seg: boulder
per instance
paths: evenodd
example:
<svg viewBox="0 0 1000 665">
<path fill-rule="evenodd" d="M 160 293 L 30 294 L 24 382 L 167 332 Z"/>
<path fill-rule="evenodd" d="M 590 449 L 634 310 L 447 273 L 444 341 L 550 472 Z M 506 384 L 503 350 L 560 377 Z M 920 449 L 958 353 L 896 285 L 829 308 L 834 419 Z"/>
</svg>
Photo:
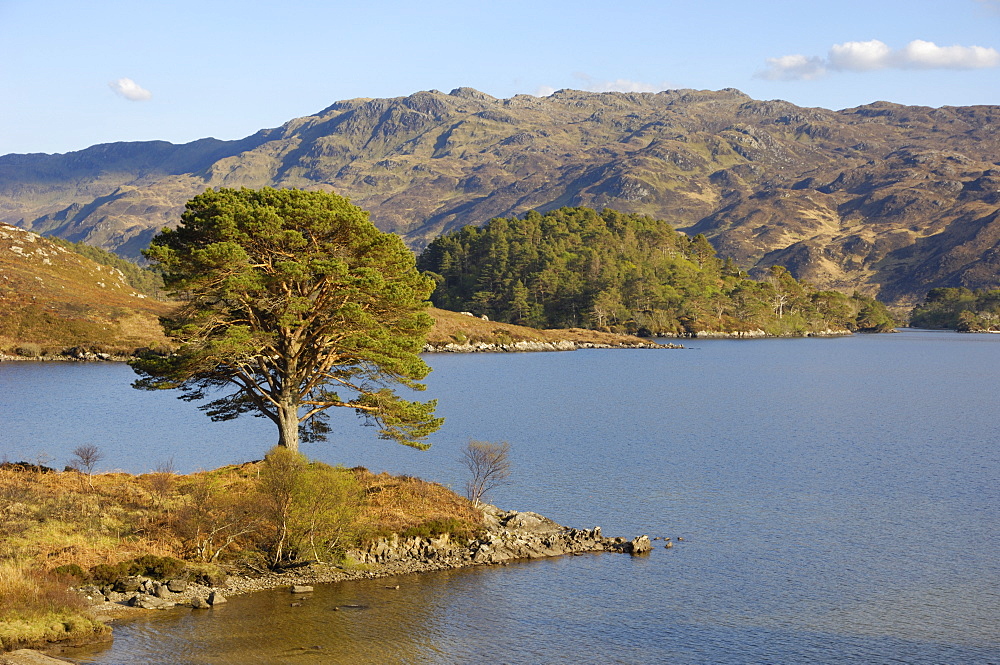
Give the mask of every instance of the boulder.
<svg viewBox="0 0 1000 665">
<path fill-rule="evenodd" d="M 649 553 L 652 549 L 652 545 L 647 535 L 641 535 L 630 542 L 626 551 L 634 556 Z"/>
<path fill-rule="evenodd" d="M 129 593 L 139 591 L 145 579 L 137 576 L 129 576 L 117 579 L 114 584 L 113 591 L 120 593 Z"/>
<path fill-rule="evenodd" d="M 209 609 L 211 606 L 206 599 L 196 596 L 191 599 L 190 603 L 193 609 Z"/>
<path fill-rule="evenodd" d="M 128 602 L 129 606 L 145 609 L 167 609 L 175 606 L 175 603 L 158 598 L 145 594 L 135 594 Z"/>
<path fill-rule="evenodd" d="M 310 593 L 314 591 L 314 587 L 309 585 L 293 585 L 289 588 L 291 593 L 296 594 Z"/>
<path fill-rule="evenodd" d="M 187 590 L 188 582 L 182 579 L 171 579 L 167 584 L 168 590 L 173 593 L 182 593 Z"/>
<path fill-rule="evenodd" d="M 40 652 L 28 649 L 21 649 L 0 654 L 0 665 L 66 665 L 72 661 L 65 660 L 49 656 Z"/>
<path fill-rule="evenodd" d="M 227 600 L 220 592 L 216 591 L 212 591 L 209 595 L 207 601 L 213 607 L 227 602 Z"/>
</svg>

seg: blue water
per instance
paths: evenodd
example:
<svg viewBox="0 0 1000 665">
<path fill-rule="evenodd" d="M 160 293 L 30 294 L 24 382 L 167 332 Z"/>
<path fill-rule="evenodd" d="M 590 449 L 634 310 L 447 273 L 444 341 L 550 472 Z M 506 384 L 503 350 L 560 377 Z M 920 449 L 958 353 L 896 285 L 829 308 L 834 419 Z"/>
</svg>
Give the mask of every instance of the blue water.
<svg viewBox="0 0 1000 665">
<path fill-rule="evenodd" d="M 1000 336 L 908 331 L 900 334 L 827 339 L 691 342 L 687 350 L 625 350 L 530 354 L 432 355 L 427 397 L 436 397 L 447 423 L 426 452 L 379 441 L 350 415 L 336 419 L 331 443 L 307 444 L 306 454 L 329 462 L 416 475 L 461 488 L 460 450 L 470 438 L 511 442 L 515 464 L 513 482 L 492 496 L 499 506 L 541 512 L 567 525 L 602 528 L 607 535 L 672 536 L 677 545 L 642 558 L 602 555 L 408 577 L 392 595 L 383 581 L 323 586 L 303 608 L 289 608 L 287 594 L 276 592 L 236 598 L 220 613 L 166 612 L 118 627 L 113 648 L 77 657 L 95 663 L 271 662 L 542 663 L 1000 663 L 1000 491 L 1000 418 Z M 96 443 L 107 455 L 102 467 L 144 472 L 169 458 L 180 472 L 260 457 L 276 438 L 271 423 L 256 418 L 214 425 L 190 405 L 166 395 L 130 390 L 131 372 L 124 365 L 0 364 L 0 454 L 12 459 L 51 457 L 60 466 L 80 443 Z M 332 612 L 334 605 L 363 604 L 358 612 Z"/>
</svg>

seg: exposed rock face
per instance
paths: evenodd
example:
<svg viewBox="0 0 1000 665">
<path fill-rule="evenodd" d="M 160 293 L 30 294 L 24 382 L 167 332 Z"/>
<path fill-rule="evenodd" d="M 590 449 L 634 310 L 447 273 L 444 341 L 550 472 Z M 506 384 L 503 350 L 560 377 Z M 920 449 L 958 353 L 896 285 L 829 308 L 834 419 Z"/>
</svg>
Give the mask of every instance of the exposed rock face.
<svg viewBox="0 0 1000 665">
<path fill-rule="evenodd" d="M 0 221 L 97 245 L 134 257 L 159 229 L 177 223 L 185 201 L 209 187 L 293 187 L 336 190 L 369 211 L 378 227 L 402 234 L 416 250 L 444 231 L 536 209 L 544 211 L 565 205 L 610 208 L 662 218 L 691 233 L 705 233 L 720 252 L 747 268 L 786 264 L 795 276 L 824 287 L 880 292 L 890 300 L 905 301 L 938 286 L 994 287 L 1000 263 L 1000 106 L 925 108 L 881 102 L 839 111 L 799 107 L 783 101 L 756 101 L 737 90 L 670 90 L 657 93 L 591 93 L 564 89 L 544 98 L 521 95 L 502 100 L 462 87 L 451 92 L 423 91 L 407 97 L 340 101 L 312 116 L 232 142 L 204 140 L 178 146 L 163 142 L 106 144 L 63 155 L 8 155 L 0 157 Z"/>
<path fill-rule="evenodd" d="M 632 552 L 632 544 L 623 538 L 609 538 L 602 536 L 600 527 L 589 530 L 564 527 L 547 518 L 532 512 L 502 511 L 489 505 L 485 508 L 486 534 L 470 543 L 454 543 L 446 533 L 438 538 L 412 538 L 402 539 L 395 535 L 389 538 L 376 540 L 363 550 L 349 552 L 350 556 L 362 563 L 377 564 L 402 563 L 410 561 L 446 563 L 456 566 L 476 564 L 495 564 L 521 559 L 530 559 L 586 552 Z"/>
</svg>

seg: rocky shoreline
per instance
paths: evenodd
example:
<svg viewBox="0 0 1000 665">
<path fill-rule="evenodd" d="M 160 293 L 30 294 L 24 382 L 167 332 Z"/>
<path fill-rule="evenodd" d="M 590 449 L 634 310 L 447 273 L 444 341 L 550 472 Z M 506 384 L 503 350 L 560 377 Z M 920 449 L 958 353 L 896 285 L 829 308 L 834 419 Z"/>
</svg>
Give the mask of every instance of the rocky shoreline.
<svg viewBox="0 0 1000 665">
<path fill-rule="evenodd" d="M 51 354 L 32 356 L 13 355 L 0 353 L 0 362 L 11 361 L 61 362 L 125 362 L 137 356 L 126 354 L 112 354 L 101 352 L 95 352 L 84 347 L 67 349 L 57 354 Z"/>
<path fill-rule="evenodd" d="M 828 329 L 797 334 L 772 335 L 761 329 L 752 330 L 728 332 L 706 330 L 684 335 L 677 335 L 676 338 L 703 339 L 761 339 L 770 338 L 777 339 L 811 337 L 830 337 L 851 336 L 855 334 L 846 329 Z"/>
<path fill-rule="evenodd" d="M 401 538 L 397 535 L 372 541 L 362 548 L 348 551 L 346 558 L 349 563 L 341 565 L 315 562 L 281 571 L 247 569 L 229 576 L 225 583 L 213 587 L 184 580 L 155 580 L 138 576 L 123 577 L 103 587 L 83 586 L 76 590 L 88 600 L 96 617 L 107 622 L 136 615 L 145 611 L 186 607 L 195 610 L 208 610 L 227 601 L 227 597 L 284 587 L 294 594 L 311 591 L 313 585 L 360 579 L 374 579 L 407 574 L 485 565 L 505 565 L 520 560 L 603 552 L 642 555 L 651 551 L 652 543 L 646 534 L 631 539 L 602 536 L 601 528 L 579 529 L 563 526 L 534 512 L 505 511 L 484 504 L 484 532 L 477 538 L 467 542 L 453 540 L 450 536 Z M 0 654 L 0 665 L 65 662 L 30 650 Z M 57 654 L 61 645 L 54 644 L 49 651 Z"/>
<path fill-rule="evenodd" d="M 542 341 L 523 340 L 509 343 L 471 342 L 461 343 L 452 342 L 445 344 L 425 344 L 424 353 L 469 353 L 492 352 L 529 352 L 570 351 L 584 349 L 682 349 L 683 345 L 670 343 L 666 344 L 660 344 L 652 342 L 624 342 L 612 344 L 608 343 L 584 342 L 565 340 L 548 342 Z"/>
<path fill-rule="evenodd" d="M 447 533 L 437 537 L 418 537 L 402 538 L 397 535 L 374 540 L 361 549 L 350 550 L 346 553 L 347 565 L 337 565 L 315 562 L 278 572 L 264 569 L 248 569 L 230 576 L 224 584 L 210 586 L 179 580 L 158 581 L 138 576 L 122 578 L 103 587 L 83 586 L 78 589 L 92 604 L 92 608 L 99 617 L 111 619 L 129 614 L 131 609 L 166 609 L 182 606 L 204 609 L 226 602 L 227 597 L 275 588 L 311 586 L 315 584 L 375 578 L 472 566 L 505 564 L 515 561 L 584 553 L 611 552 L 639 555 L 651 551 L 651 541 L 644 535 L 631 539 L 602 536 L 600 526 L 589 530 L 566 527 L 533 512 L 503 511 L 492 506 L 484 506 L 484 534 L 469 542 L 454 541 Z"/>
</svg>

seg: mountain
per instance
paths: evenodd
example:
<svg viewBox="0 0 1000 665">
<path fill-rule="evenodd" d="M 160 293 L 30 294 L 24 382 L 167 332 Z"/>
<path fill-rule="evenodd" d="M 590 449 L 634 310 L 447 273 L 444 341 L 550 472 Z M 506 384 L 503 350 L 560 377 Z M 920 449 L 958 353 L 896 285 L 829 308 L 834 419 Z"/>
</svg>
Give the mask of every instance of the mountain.
<svg viewBox="0 0 1000 665">
<path fill-rule="evenodd" d="M 7 155 L 0 158 L 0 221 L 135 256 L 161 227 L 175 223 L 186 200 L 208 187 L 266 186 L 334 189 L 368 210 L 378 227 L 399 233 L 418 251 L 441 233 L 494 218 L 572 206 L 614 209 L 663 219 L 690 235 L 703 233 L 722 255 L 759 276 L 776 263 L 823 289 L 860 290 L 899 305 L 912 304 L 935 287 L 995 288 L 1000 262 L 1000 106 L 925 108 L 881 102 L 841 111 L 799 107 L 784 101 L 757 101 L 734 89 L 715 91 L 674 90 L 657 93 L 592 93 L 564 90 L 544 98 L 522 95 L 500 100 L 466 87 L 447 93 L 427 91 L 400 98 L 349 100 L 239 141 L 204 140 L 179 146 L 163 142 L 105 144 L 62 155 Z"/>
<path fill-rule="evenodd" d="M 138 348 L 162 346 L 167 342 L 159 326 L 158 316 L 166 312 L 169 306 L 136 292 L 119 270 L 95 262 L 36 234 L 10 225 L 0 224 L 0 353 L 15 351 L 23 355 L 58 354 L 68 347 L 83 347 L 89 350 L 114 354 L 128 354 Z"/>
</svg>

